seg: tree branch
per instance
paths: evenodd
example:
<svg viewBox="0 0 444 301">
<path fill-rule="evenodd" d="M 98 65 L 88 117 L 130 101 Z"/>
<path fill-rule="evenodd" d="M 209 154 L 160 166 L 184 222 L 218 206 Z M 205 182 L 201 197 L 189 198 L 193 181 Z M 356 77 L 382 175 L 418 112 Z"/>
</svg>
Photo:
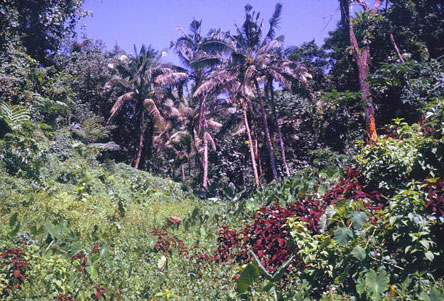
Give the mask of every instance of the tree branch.
<svg viewBox="0 0 444 301">
<path fill-rule="evenodd" d="M 370 16 L 371 15 L 377 14 L 376 13 L 379 9 L 380 5 L 382 4 L 382 0 L 376 0 L 373 7 L 370 12 Z"/>
<path fill-rule="evenodd" d="M 357 2 L 361 5 L 364 10 L 367 10 L 368 9 L 368 5 L 365 1 L 361 0 L 357 0 Z"/>
<path fill-rule="evenodd" d="M 405 62 L 396 43 L 394 39 L 394 38 L 393 34 L 390 34 L 390 39 L 398 55 L 398 56 L 402 63 L 406 63 Z"/>
</svg>

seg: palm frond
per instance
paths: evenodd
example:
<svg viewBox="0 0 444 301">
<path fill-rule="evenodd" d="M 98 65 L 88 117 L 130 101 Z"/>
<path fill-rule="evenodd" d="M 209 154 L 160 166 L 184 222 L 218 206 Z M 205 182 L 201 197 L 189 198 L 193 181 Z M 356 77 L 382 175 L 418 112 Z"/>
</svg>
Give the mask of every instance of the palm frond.
<svg viewBox="0 0 444 301">
<path fill-rule="evenodd" d="M 213 138 L 212 137 L 208 132 L 205 132 L 205 137 L 203 138 L 210 142 L 211 146 L 214 152 L 215 150 L 216 152 L 216 145 Z"/>
<path fill-rule="evenodd" d="M 268 32 L 266 35 L 266 39 L 270 39 L 268 40 L 274 39 L 275 33 L 275 31 L 278 27 L 280 22 L 282 10 L 282 4 L 278 3 L 277 3 L 273 14 L 269 21 L 270 27 Z"/>
<path fill-rule="evenodd" d="M 158 84 L 163 85 L 176 85 L 180 83 L 182 83 L 187 80 L 188 77 L 187 73 L 181 72 L 169 72 L 171 73 L 166 73 L 159 75 L 155 78 L 155 82 Z"/>
<path fill-rule="evenodd" d="M 197 20 L 193 20 L 190 24 L 189 28 L 192 33 L 195 34 L 195 35 L 200 33 L 201 23 L 202 25 L 202 20 L 198 21 Z"/>
<path fill-rule="evenodd" d="M 129 92 L 120 96 L 116 101 L 113 106 L 111 110 L 111 114 L 107 121 L 107 124 L 110 124 L 113 120 L 120 110 L 124 102 L 134 100 L 135 94 L 134 92 Z"/>
<path fill-rule="evenodd" d="M 143 103 L 144 107 L 155 123 L 155 126 L 159 129 L 165 128 L 167 127 L 167 123 L 161 113 L 153 99 L 145 99 Z"/>
<path fill-rule="evenodd" d="M 197 70 L 208 68 L 222 63 L 222 59 L 220 57 L 216 56 L 214 56 L 204 57 L 206 56 L 199 58 L 192 61 L 190 61 L 190 67 Z"/>
<path fill-rule="evenodd" d="M 214 129 L 220 129 L 222 126 L 222 124 L 211 119 L 207 119 L 209 120 L 206 120 L 208 126 Z"/>
</svg>

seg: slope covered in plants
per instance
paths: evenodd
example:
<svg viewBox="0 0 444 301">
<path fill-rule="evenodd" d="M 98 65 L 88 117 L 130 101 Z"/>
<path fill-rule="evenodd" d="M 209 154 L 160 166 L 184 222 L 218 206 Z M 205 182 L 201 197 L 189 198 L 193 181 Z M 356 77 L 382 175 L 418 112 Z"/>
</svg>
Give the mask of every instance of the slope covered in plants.
<svg viewBox="0 0 444 301">
<path fill-rule="evenodd" d="M 234 33 L 220 28 L 202 33 L 202 21 L 194 20 L 172 40 L 170 50 L 181 59 L 180 67 L 165 61 L 164 52 L 142 45 L 129 54 L 118 47 L 108 51 L 100 41 L 74 38 L 76 20 L 87 14 L 82 8 L 83 1 L 26 1 L 10 0 L 0 3 L 0 299 L 11 300 L 436 300 L 444 299 L 444 89 L 443 5 L 440 1 L 424 0 L 339 0 L 340 21 L 321 47 L 313 41 L 289 47 L 278 33 L 284 7 L 278 3 L 266 21 L 249 5 L 244 6 L 244 18 Z"/>
</svg>

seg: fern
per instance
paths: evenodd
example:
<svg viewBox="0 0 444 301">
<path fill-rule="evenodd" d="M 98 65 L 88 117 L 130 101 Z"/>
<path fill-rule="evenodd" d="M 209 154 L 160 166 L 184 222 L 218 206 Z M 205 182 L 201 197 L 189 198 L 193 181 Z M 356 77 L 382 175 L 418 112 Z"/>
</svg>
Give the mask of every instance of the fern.
<svg viewBox="0 0 444 301">
<path fill-rule="evenodd" d="M 20 129 L 24 122 L 30 120 L 30 115 L 29 110 L 21 106 L 17 105 L 12 105 L 0 100 L 0 120 L 4 121 L 10 129 L 14 131 Z"/>
</svg>

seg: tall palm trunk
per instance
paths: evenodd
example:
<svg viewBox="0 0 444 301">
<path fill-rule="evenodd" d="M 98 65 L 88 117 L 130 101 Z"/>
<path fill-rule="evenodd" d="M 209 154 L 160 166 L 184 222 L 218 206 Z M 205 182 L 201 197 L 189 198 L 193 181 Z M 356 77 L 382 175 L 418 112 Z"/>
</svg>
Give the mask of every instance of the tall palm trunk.
<svg viewBox="0 0 444 301">
<path fill-rule="evenodd" d="M 203 187 L 206 191 L 207 190 L 208 184 L 208 141 L 206 129 L 206 121 L 204 121 L 203 130 L 203 142 L 204 146 L 203 155 Z"/>
<path fill-rule="evenodd" d="M 285 148 L 285 147 L 281 130 L 279 123 L 274 100 L 274 92 L 272 80 L 270 77 L 268 80 L 268 90 L 270 95 L 270 99 L 272 107 L 273 117 L 275 121 L 276 126 L 278 133 L 279 140 L 281 152 L 283 166 L 287 177 L 290 177 L 290 172 L 286 161 Z"/>
<path fill-rule="evenodd" d="M 244 122 L 246 130 L 249 143 L 249 147 L 252 165 L 254 175 L 255 179 L 256 186 L 259 186 L 260 185 L 258 173 L 256 163 L 254 149 L 253 141 L 252 139 L 248 121 L 246 108 L 244 106 L 243 111 Z"/>
<path fill-rule="evenodd" d="M 269 155 L 270 164 L 274 180 L 278 182 L 279 181 L 273 152 L 273 148 L 268 124 L 264 101 L 257 80 L 255 80 L 255 84 L 257 95 L 259 99 L 262 118 L 263 119 L 266 142 L 266 143 Z"/>
<path fill-rule="evenodd" d="M 134 168 L 137 169 L 139 169 L 139 165 L 141 160 L 143 148 L 144 144 L 143 145 L 143 140 L 145 132 L 145 112 L 143 108 L 142 109 L 140 125 L 140 130 L 139 128 L 140 133 L 139 140 L 138 151 Z"/>
<path fill-rule="evenodd" d="M 185 170 L 184 164 L 182 162 L 181 166 L 182 182 L 184 185 L 186 181 Z"/>
</svg>

